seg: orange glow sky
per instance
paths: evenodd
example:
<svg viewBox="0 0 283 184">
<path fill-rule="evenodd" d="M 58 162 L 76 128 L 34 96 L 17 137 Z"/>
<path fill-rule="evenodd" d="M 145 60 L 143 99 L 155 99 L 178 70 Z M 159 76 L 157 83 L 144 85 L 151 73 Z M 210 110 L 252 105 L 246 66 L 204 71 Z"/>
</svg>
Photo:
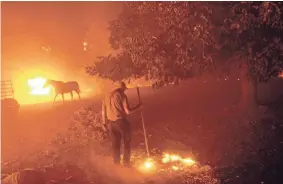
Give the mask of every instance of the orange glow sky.
<svg viewBox="0 0 283 184">
<path fill-rule="evenodd" d="M 79 82 L 84 89 L 94 88 L 96 80 L 92 77 L 85 74 L 84 69 L 85 65 L 93 62 L 97 56 L 106 55 L 112 51 L 108 43 L 109 32 L 107 29 L 108 25 L 108 21 L 115 19 L 121 9 L 121 4 L 117 2 L 1 2 L 2 24 L 2 35 L 1 39 L 2 43 L 1 62 L 1 80 L 12 80 L 15 92 L 15 97 L 21 104 L 42 102 L 51 100 L 52 96 L 39 97 L 28 94 L 29 90 L 27 83 L 29 78 L 38 77 L 50 78 L 56 80 L 69 81 L 74 80 Z M 89 47 L 85 52 L 83 43 L 86 41 Z"/>
</svg>

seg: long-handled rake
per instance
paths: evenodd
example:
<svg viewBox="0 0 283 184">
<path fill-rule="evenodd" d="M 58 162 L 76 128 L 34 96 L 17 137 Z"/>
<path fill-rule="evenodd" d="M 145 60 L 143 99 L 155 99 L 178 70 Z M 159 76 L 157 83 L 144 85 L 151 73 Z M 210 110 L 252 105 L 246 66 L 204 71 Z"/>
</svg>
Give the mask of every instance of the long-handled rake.
<svg viewBox="0 0 283 184">
<path fill-rule="evenodd" d="M 147 136 L 146 129 L 144 121 L 144 119 L 142 111 L 141 112 L 141 117 L 143 128 L 145 143 L 147 155 L 148 159 L 150 156 L 149 148 L 148 144 L 148 140 Z M 141 99 L 140 94 L 139 87 L 137 87 L 137 92 L 139 100 L 140 104 L 141 103 Z"/>
</svg>

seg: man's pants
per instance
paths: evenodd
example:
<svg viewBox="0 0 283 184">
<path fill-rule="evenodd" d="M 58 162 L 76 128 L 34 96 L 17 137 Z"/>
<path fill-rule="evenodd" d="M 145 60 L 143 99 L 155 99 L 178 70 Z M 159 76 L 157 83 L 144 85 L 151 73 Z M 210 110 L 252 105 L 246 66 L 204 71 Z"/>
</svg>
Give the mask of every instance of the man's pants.
<svg viewBox="0 0 283 184">
<path fill-rule="evenodd" d="M 124 164 L 130 164 L 131 150 L 131 130 L 130 123 L 125 119 L 119 119 L 121 120 L 113 121 L 109 121 L 109 129 L 110 135 L 112 142 L 112 149 L 113 159 L 115 164 L 119 164 L 120 162 L 120 155 L 121 139 L 123 139 L 124 145 L 124 153 L 123 160 Z"/>
</svg>

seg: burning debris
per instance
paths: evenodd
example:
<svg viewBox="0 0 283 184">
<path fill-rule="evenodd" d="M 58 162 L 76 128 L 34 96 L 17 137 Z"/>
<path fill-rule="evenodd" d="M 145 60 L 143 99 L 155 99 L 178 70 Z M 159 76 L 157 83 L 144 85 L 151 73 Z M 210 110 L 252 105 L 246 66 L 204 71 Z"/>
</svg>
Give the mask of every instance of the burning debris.
<svg viewBox="0 0 283 184">
<path fill-rule="evenodd" d="M 171 154 L 165 153 L 161 159 L 157 158 L 156 159 L 148 158 L 144 163 L 143 162 L 139 168 L 142 172 L 144 171 L 148 172 L 149 171 L 157 170 L 158 172 L 169 171 L 174 171 L 190 169 L 190 168 L 195 167 L 197 166 L 197 162 L 191 158 L 190 157 L 186 158 L 183 158 L 179 155 L 175 154 Z"/>
<path fill-rule="evenodd" d="M 30 79 L 28 80 L 28 84 L 30 88 L 31 89 L 30 94 L 35 95 L 48 95 L 50 92 L 51 88 L 49 87 L 44 87 L 45 84 L 47 80 L 45 78 L 37 77 L 36 78 Z"/>
<path fill-rule="evenodd" d="M 157 167 L 156 169 L 156 163 L 153 159 L 149 158 L 147 159 L 146 160 L 146 161 L 141 164 L 138 168 L 138 170 L 144 173 L 145 171 L 145 173 L 152 172 L 156 171 Z"/>
<path fill-rule="evenodd" d="M 181 156 L 173 154 L 172 155 L 168 154 L 164 154 L 164 156 L 162 160 L 163 163 L 176 163 L 180 165 L 181 164 L 185 167 L 192 166 L 197 164 L 198 163 L 191 158 L 182 158 Z"/>
<path fill-rule="evenodd" d="M 159 180 L 155 178 L 157 177 L 164 178 L 161 180 L 171 183 L 181 183 L 179 184 L 188 183 L 211 184 L 215 184 L 219 183 L 218 180 L 213 177 L 212 169 L 208 166 L 203 166 L 201 165 L 191 157 L 186 157 L 184 158 L 177 154 L 173 154 L 165 153 L 161 155 L 156 155 L 143 161 L 139 157 L 140 161 L 136 160 L 138 163 L 136 167 L 142 173 L 149 176 L 147 179 L 152 180 Z"/>
<path fill-rule="evenodd" d="M 88 43 L 87 42 L 83 42 L 83 47 L 84 51 L 87 51 L 88 45 Z"/>
</svg>

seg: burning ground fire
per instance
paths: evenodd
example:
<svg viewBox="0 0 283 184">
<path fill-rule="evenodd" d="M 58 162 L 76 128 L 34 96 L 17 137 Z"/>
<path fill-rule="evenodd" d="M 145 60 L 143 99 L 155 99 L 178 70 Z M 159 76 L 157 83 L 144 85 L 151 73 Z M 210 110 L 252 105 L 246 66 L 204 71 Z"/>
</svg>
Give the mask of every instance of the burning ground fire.
<svg viewBox="0 0 283 184">
<path fill-rule="evenodd" d="M 31 89 L 29 93 L 33 95 L 46 95 L 50 94 L 50 92 L 51 88 L 49 87 L 44 88 L 44 84 L 46 83 L 46 79 L 44 78 L 37 77 L 37 78 L 30 79 L 28 80 L 28 84 L 30 88 Z"/>
<path fill-rule="evenodd" d="M 152 159 L 148 159 L 143 163 L 142 164 L 139 169 L 143 172 L 149 172 L 158 170 L 163 171 L 165 167 L 167 169 L 168 169 L 172 171 L 184 170 L 196 165 L 198 163 L 191 158 L 182 158 L 181 156 L 174 154 L 172 154 L 164 153 L 161 161 L 157 162 Z M 157 170 L 157 167 L 161 167 L 160 169 L 158 168 Z M 168 166 L 170 167 L 167 167 Z"/>
</svg>

